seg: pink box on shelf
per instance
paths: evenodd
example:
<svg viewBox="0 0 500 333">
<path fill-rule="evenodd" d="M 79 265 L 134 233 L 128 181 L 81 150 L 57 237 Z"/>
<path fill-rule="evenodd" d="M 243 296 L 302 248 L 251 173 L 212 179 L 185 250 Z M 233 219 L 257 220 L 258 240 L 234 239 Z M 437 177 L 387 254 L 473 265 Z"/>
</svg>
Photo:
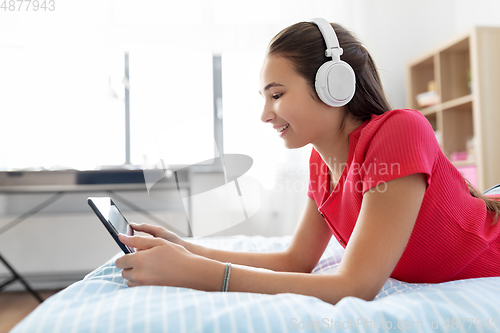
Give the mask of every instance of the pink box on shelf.
<svg viewBox="0 0 500 333">
<path fill-rule="evenodd" d="M 455 152 L 451 154 L 451 160 L 454 161 L 458 161 L 467 160 L 468 156 L 468 153 L 466 151 L 463 151 L 459 152 Z"/>
<path fill-rule="evenodd" d="M 475 187 L 477 188 L 478 183 L 477 180 L 477 170 L 476 166 L 459 166 L 457 168 L 462 175 Z"/>
</svg>

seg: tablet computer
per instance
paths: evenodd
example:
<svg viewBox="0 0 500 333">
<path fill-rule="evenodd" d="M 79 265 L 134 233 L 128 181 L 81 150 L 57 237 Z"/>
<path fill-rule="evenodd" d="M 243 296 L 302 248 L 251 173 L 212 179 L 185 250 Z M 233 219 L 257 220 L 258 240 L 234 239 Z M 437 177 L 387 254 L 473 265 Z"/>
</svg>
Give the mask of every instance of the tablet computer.
<svg viewBox="0 0 500 333">
<path fill-rule="evenodd" d="M 133 235 L 134 233 L 128 222 L 116 205 L 110 197 L 90 197 L 86 200 L 92 209 L 116 242 L 123 251 L 126 254 L 135 252 L 134 248 L 132 248 L 122 243 L 118 238 L 118 234 L 120 233 L 128 235 Z"/>
</svg>

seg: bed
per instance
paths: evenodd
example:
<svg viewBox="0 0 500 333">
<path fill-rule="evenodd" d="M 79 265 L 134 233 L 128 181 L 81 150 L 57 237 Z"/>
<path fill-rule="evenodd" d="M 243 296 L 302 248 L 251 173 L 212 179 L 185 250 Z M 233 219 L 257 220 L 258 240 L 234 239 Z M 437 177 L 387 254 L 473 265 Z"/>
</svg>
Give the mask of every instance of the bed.
<svg viewBox="0 0 500 333">
<path fill-rule="evenodd" d="M 334 306 L 313 297 L 293 294 L 266 295 L 260 294 L 228 292 L 205 292 L 183 288 L 151 286 L 129 288 L 114 263 L 118 255 L 88 274 L 84 279 L 73 284 L 46 300 L 10 332 L 16 333 L 25 332 L 294 332 L 298 331 L 319 332 L 347 331 L 370 332 L 404 331 L 409 332 L 500 332 L 500 277 L 461 280 L 438 284 L 409 284 L 389 278 L 374 300 L 369 302 L 353 297 L 346 297 Z M 202 238 L 191 241 L 210 247 L 242 251 L 277 251 L 285 249 L 291 241 L 291 237 L 236 236 L 221 238 Z M 345 250 L 333 238 L 312 274 L 328 274 L 336 270 Z"/>
</svg>

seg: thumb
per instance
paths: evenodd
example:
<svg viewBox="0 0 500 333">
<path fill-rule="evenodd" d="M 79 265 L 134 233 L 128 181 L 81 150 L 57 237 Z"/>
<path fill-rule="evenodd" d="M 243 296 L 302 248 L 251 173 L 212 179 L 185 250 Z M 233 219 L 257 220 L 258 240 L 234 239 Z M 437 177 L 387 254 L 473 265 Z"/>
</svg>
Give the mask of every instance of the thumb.
<svg viewBox="0 0 500 333">
<path fill-rule="evenodd" d="M 158 238 L 145 237 L 141 236 L 128 236 L 123 234 L 119 234 L 118 236 L 120 241 L 124 244 L 135 248 L 139 250 L 144 250 L 149 249 L 162 244 L 162 240 Z"/>
<path fill-rule="evenodd" d="M 153 236 L 154 237 L 159 237 L 159 236 L 163 230 L 161 229 L 164 229 L 158 226 L 155 226 L 147 224 L 139 224 L 131 223 L 130 225 L 134 231 L 144 232 L 149 234 Z"/>
</svg>

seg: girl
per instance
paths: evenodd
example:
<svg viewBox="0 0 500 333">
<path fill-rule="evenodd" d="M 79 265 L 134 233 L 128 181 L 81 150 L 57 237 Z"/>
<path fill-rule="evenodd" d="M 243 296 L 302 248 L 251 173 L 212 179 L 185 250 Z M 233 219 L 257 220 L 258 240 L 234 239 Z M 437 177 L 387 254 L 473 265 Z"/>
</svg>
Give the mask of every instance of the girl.
<svg viewBox="0 0 500 333">
<path fill-rule="evenodd" d="M 500 207 L 499 203 L 481 195 L 469 185 L 440 149 L 431 126 L 423 115 L 413 110 L 390 110 L 374 62 L 365 48 L 343 27 L 318 20 L 314 23 L 306 22 L 298 23 L 283 30 L 270 42 L 261 73 L 260 92 L 266 101 L 261 120 L 278 131 L 287 148 L 299 148 L 311 143 L 313 148 L 310 160 L 310 179 L 306 209 L 288 249 L 278 253 L 240 253 L 210 249 L 190 243 L 160 227 L 148 225 L 133 225 L 134 230 L 148 233 L 155 237 L 119 235 L 123 243 L 141 251 L 118 258 L 115 263 L 130 286 L 149 285 L 178 286 L 210 291 L 232 291 L 266 293 L 295 293 L 313 296 L 334 304 L 347 295 L 372 300 L 389 277 L 408 282 L 442 282 L 457 279 L 493 276 L 500 276 L 500 223 L 496 223 Z M 332 235 L 346 248 L 338 271 L 330 275 L 309 275 L 318 262 Z M 354 71 L 352 78 L 348 67 L 338 70 L 328 84 L 339 78 L 340 102 L 332 101 L 321 90 L 325 85 L 317 71 L 323 64 L 339 55 Z M 327 32 L 332 26 L 344 53 L 338 48 L 330 48 L 333 31 Z"/>
</svg>

